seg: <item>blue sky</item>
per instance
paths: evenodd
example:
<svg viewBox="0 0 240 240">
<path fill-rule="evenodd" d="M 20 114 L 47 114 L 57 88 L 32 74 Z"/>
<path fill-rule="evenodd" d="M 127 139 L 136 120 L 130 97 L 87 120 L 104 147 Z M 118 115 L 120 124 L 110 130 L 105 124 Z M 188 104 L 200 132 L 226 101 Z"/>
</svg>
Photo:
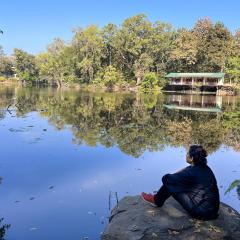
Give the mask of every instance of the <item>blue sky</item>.
<svg viewBox="0 0 240 240">
<path fill-rule="evenodd" d="M 11 54 L 14 47 L 21 48 L 32 53 L 37 53 L 45 50 L 46 46 L 56 37 L 60 37 L 67 41 L 71 39 L 73 29 L 79 26 L 83 27 L 92 23 L 96 24 L 100 27 L 110 22 L 120 24 L 125 18 L 140 13 L 146 14 L 151 21 L 159 20 L 172 23 L 176 27 L 192 27 L 199 18 L 210 17 L 214 22 L 220 20 L 233 32 L 240 27 L 239 15 L 240 5 L 240 0 L 177 0 L 89 0 L 43 0 L 39 1 L 27 0 L 0 0 L 0 28 L 4 30 L 4 35 L 0 36 L 0 43 L 7 54 Z"/>
</svg>

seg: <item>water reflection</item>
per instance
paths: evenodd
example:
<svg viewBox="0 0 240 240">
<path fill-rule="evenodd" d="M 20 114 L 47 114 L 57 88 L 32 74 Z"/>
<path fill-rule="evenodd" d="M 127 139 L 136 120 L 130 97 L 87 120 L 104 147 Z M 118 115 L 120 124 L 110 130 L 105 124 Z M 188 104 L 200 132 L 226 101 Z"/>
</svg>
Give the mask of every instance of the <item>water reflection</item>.
<svg viewBox="0 0 240 240">
<path fill-rule="evenodd" d="M 231 147 L 240 152 L 240 101 L 235 97 L 225 97 L 206 95 L 163 95 L 153 94 L 149 96 L 138 94 L 92 93 L 73 91 L 58 91 L 51 89 L 29 89 L 25 88 L 13 89 L 9 88 L 1 91 L 1 118 L 3 118 L 7 111 L 14 108 L 17 116 L 24 116 L 27 112 L 37 111 L 43 116 L 48 118 L 49 122 L 58 129 L 63 129 L 67 126 L 70 126 L 74 137 L 73 142 L 79 144 L 86 144 L 90 146 L 95 146 L 99 143 L 107 147 L 116 145 L 124 152 L 133 156 L 138 157 L 147 150 L 153 151 L 162 150 L 167 146 L 187 146 L 192 143 L 202 144 L 209 152 L 213 152 L 217 150 L 221 144 Z"/>
<path fill-rule="evenodd" d="M 221 112 L 222 106 L 223 97 L 221 96 L 207 95 L 169 95 L 167 99 L 167 104 L 165 104 L 165 107 L 171 109 L 177 109 L 186 110 L 208 112 L 217 112 L 215 113 Z"/>
<path fill-rule="evenodd" d="M 36 89 L 23 88 L 0 88 L 0 131 L 1 141 L 0 174 L 5 180 L 0 189 L 1 199 L 1 213 L 6 223 L 11 223 L 11 228 L 6 232 L 10 239 L 28 240 L 57 239 L 82 239 L 86 236 L 90 239 L 99 239 L 100 234 L 107 222 L 109 214 L 109 204 L 112 208 L 118 200 L 127 195 L 135 195 L 142 191 L 157 190 L 161 181 L 161 177 L 168 172 L 175 171 L 185 166 L 185 148 L 191 143 L 202 143 L 211 154 L 208 159 L 211 167 L 215 171 L 220 189 L 222 201 L 239 210 L 239 200 L 235 190 L 240 191 L 238 186 L 224 196 L 225 191 L 234 180 L 239 179 L 238 175 L 239 167 L 240 99 L 236 97 L 221 97 L 221 107 L 214 96 L 204 96 L 204 107 L 219 108 L 221 112 L 197 111 L 192 111 L 184 109 L 169 109 L 164 106 L 177 101 L 181 96 L 150 94 L 152 95 L 107 93 L 91 93 L 72 90 Z M 192 101 L 194 107 L 202 101 L 202 97 L 197 95 L 191 96 L 184 95 L 182 103 L 186 106 Z"/>
</svg>

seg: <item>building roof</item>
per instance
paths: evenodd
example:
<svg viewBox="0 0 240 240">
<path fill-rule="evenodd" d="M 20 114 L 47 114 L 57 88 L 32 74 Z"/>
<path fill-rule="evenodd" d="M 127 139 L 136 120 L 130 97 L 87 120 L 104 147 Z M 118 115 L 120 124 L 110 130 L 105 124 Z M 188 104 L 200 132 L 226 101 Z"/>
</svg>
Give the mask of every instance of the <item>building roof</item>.
<svg viewBox="0 0 240 240">
<path fill-rule="evenodd" d="M 192 77 L 199 77 L 216 78 L 223 78 L 225 75 L 225 73 L 219 72 L 217 73 L 170 73 L 165 76 L 168 78 L 174 78 L 187 77 L 191 78 Z"/>
<path fill-rule="evenodd" d="M 185 110 L 196 111 L 209 112 L 213 112 L 217 113 L 221 112 L 221 109 L 217 108 L 210 108 L 196 107 L 184 106 L 168 105 L 162 105 L 166 108 L 173 110 Z"/>
</svg>

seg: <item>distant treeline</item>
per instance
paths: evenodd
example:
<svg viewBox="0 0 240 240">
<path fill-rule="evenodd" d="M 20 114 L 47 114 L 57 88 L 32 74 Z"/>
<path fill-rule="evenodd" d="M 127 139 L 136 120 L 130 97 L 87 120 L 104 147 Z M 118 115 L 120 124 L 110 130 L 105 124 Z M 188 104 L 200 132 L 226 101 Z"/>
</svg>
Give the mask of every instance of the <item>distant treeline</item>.
<svg viewBox="0 0 240 240">
<path fill-rule="evenodd" d="M 49 84 L 56 84 L 60 86 L 64 83 L 73 83 L 94 84 L 109 87 L 117 86 L 121 87 L 132 86 L 141 86 L 144 88 L 152 88 L 164 85 L 163 76 L 168 72 L 227 72 L 227 79 L 236 84 L 240 84 L 240 29 L 233 34 L 221 22 L 213 23 L 210 19 L 206 18 L 197 21 L 194 27 L 190 30 L 185 28 L 176 29 L 170 24 L 157 21 L 153 23 L 149 21 L 145 15 L 140 14 L 127 19 L 119 26 L 110 23 L 102 28 L 93 25 L 75 30 L 71 41 L 67 43 L 57 37 L 48 47 L 46 51 L 37 55 L 32 55 L 20 49 L 14 49 L 14 53 L 12 57 L 6 57 L 1 49 L 0 55 L 0 75 L 9 77 L 16 73 L 18 78 L 22 81 L 27 82 L 45 82 Z"/>
</svg>

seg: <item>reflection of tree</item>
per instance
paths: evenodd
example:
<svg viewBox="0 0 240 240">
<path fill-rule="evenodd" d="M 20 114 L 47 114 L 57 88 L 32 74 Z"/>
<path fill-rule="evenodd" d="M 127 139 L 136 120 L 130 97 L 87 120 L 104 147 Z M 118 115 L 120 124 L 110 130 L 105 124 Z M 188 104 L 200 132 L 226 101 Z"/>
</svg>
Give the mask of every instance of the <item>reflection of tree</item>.
<svg viewBox="0 0 240 240">
<path fill-rule="evenodd" d="M 225 136 L 225 130 L 226 129 L 222 128 L 221 123 L 219 123 L 217 119 L 211 119 L 207 121 L 209 122 L 203 122 L 199 123 L 197 127 L 193 129 L 192 135 L 193 135 L 192 141 L 195 143 L 202 144 L 208 151 L 209 152 L 213 152 L 217 150 L 223 141 Z"/>
<path fill-rule="evenodd" d="M 225 139 L 224 143 L 228 146 L 229 146 L 233 147 L 234 150 L 240 152 L 240 128 L 235 128 L 233 129 L 229 129 L 229 130 L 225 138 Z"/>
<path fill-rule="evenodd" d="M 234 111 L 237 112 L 240 106 L 236 105 L 235 108 L 222 106 L 226 111 L 221 115 L 213 113 L 176 110 L 170 110 L 163 107 L 165 96 L 153 94 L 149 95 L 136 94 L 136 96 L 132 94 L 108 93 L 90 93 L 71 90 L 63 91 L 64 90 L 41 89 L 43 90 L 23 88 L 15 92 L 17 115 L 23 115 L 31 111 L 37 110 L 42 116 L 47 117 L 50 123 L 54 125 L 57 129 L 63 129 L 66 125 L 70 126 L 74 136 L 74 142 L 78 144 L 85 144 L 93 146 L 99 143 L 107 147 L 116 145 L 124 152 L 136 157 L 141 155 L 144 151 L 148 150 L 153 151 L 163 149 L 166 145 L 175 146 L 183 146 L 188 147 L 189 144 L 196 143 L 202 144 L 210 152 L 216 151 L 223 142 L 228 146 L 233 146 L 235 150 L 239 150 L 239 136 L 240 126 L 231 123 L 237 123 L 237 117 Z"/>
<path fill-rule="evenodd" d="M 0 86 L 0 120 L 4 118 L 7 111 L 7 107 L 10 106 L 11 102 L 11 98 L 12 99 L 14 94 L 14 90 L 13 88 L 3 87 Z"/>
<path fill-rule="evenodd" d="M 167 121 L 167 125 L 166 123 L 168 133 L 167 137 L 169 141 L 170 142 L 177 146 L 178 146 L 180 142 L 182 145 L 187 146 L 190 144 L 191 144 L 192 134 L 192 120 L 189 118 L 184 118 L 184 120 L 182 121 Z"/>
</svg>

